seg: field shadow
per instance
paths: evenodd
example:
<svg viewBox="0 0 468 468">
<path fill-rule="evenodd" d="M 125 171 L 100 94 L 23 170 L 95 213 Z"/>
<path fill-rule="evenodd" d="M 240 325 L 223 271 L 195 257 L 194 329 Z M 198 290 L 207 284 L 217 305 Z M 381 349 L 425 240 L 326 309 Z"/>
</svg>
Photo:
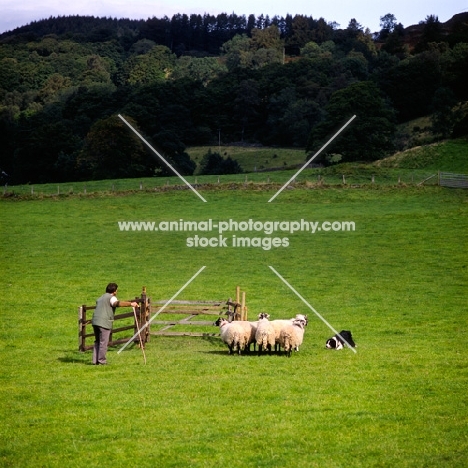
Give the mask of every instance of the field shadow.
<svg viewBox="0 0 468 468">
<path fill-rule="evenodd" d="M 57 360 L 62 363 L 69 364 L 94 365 L 92 363 L 92 359 L 91 355 L 79 352 L 65 352 L 65 355 L 59 356 Z"/>
<path fill-rule="evenodd" d="M 256 358 L 266 356 L 274 356 L 283 357 L 285 356 L 284 352 L 272 352 L 271 354 L 267 353 L 262 353 L 260 356 L 257 351 L 245 352 L 239 354 L 235 351 L 233 354 L 229 354 L 227 349 L 223 349 L 219 350 L 200 350 L 199 353 L 211 355 L 225 355 L 229 357 L 232 356 L 234 357 L 237 356 L 244 358 L 249 358 L 247 357 Z"/>
</svg>

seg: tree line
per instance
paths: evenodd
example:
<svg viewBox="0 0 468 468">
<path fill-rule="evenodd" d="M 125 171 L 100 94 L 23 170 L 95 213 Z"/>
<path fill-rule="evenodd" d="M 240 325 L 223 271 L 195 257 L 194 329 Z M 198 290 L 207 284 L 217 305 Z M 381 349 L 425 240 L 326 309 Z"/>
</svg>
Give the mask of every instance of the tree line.
<svg viewBox="0 0 468 468">
<path fill-rule="evenodd" d="M 187 153 L 186 146 L 231 143 L 305 148 L 305 156 L 316 150 L 353 115 L 358 115 L 354 122 L 323 156 L 322 162 L 376 160 L 403 146 L 396 131 L 397 124 L 426 115 L 432 115 L 430 133 L 434 139 L 467 135 L 468 15 L 461 13 L 442 25 L 433 14 L 412 28 L 404 28 L 391 13 L 381 17 L 381 30 L 374 34 L 352 19 L 344 30 L 324 20 L 300 15 L 283 17 L 222 15 L 213 16 L 205 14 L 136 20 L 69 16 L 38 21 L 0 36 L 0 169 L 10 183 L 36 183 L 156 175 L 167 175 L 168 169 L 156 160 L 137 136 L 128 130 L 116 114 L 121 114 L 184 175 L 192 174 L 196 166 Z M 238 172 L 242 169 L 232 160 L 224 160 L 208 152 L 201 167 L 206 173 Z"/>
</svg>

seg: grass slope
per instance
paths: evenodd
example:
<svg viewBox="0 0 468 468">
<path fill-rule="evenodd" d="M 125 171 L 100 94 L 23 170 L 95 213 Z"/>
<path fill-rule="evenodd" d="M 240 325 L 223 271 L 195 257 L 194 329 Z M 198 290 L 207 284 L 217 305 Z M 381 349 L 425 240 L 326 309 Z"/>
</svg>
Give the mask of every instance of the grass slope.
<svg viewBox="0 0 468 468">
<path fill-rule="evenodd" d="M 238 162 L 242 168 L 244 172 L 255 172 L 256 170 L 279 169 L 306 163 L 306 154 L 305 149 L 287 148 L 275 148 L 251 146 L 219 146 L 207 147 L 204 146 L 200 147 L 191 147 L 187 148 L 187 152 L 190 156 L 197 164 L 197 172 L 203 158 L 209 151 L 220 154 L 225 158 L 230 157 Z"/>
<path fill-rule="evenodd" d="M 468 353 L 465 343 L 467 316 L 467 191 L 431 187 L 370 189 L 286 190 L 271 203 L 267 203 L 274 191 L 204 191 L 208 203 L 202 203 L 192 192 L 140 193 L 117 196 L 49 198 L 26 201 L 0 200 L 1 393 L 0 464 L 7 467 L 105 467 L 116 466 L 165 467 L 266 466 L 323 467 L 387 467 L 464 466 L 468 452 L 467 411 Z M 275 319 L 308 312 L 310 321 L 302 348 L 289 359 L 283 356 L 229 356 L 219 339 L 153 337 L 146 350 L 148 363 L 145 367 L 140 349 L 131 347 L 120 354 L 111 349 L 107 368 L 90 366 L 91 354 L 77 352 L 77 306 L 94 302 L 109 281 L 117 281 L 121 299 L 133 298 L 144 284 L 153 300 L 169 299 L 203 264 L 206 268 L 178 299 L 227 299 L 239 284 L 246 292 L 250 319 L 266 309 Z M 289 239 L 289 248 L 188 248 L 186 243 L 189 232 L 120 232 L 117 221 L 213 220 L 309 221 L 355 221 L 355 232 L 277 233 Z M 267 267 L 271 265 L 337 329 L 352 329 L 359 352 L 324 350 L 324 342 L 333 333 Z M 246 232 L 248 237 L 274 237 L 262 233 Z"/>
</svg>

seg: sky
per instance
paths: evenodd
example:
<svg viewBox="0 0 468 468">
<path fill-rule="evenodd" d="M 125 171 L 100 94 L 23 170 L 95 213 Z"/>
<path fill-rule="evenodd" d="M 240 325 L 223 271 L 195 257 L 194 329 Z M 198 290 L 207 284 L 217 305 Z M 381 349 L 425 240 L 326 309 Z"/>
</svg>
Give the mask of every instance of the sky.
<svg viewBox="0 0 468 468">
<path fill-rule="evenodd" d="M 446 22 L 456 13 L 468 12 L 468 0 L 340 0 L 282 0 L 259 0 L 254 2 L 246 0 L 175 0 L 77 0 L 73 1 L 55 0 L 0 0 L 0 33 L 23 26 L 33 21 L 59 16 L 82 15 L 101 17 L 140 19 L 171 17 L 175 14 L 205 14 L 234 13 L 238 15 L 264 15 L 284 17 L 288 14 L 294 15 L 298 14 L 311 16 L 315 19 L 323 18 L 328 22 L 337 22 L 341 28 L 346 28 L 350 20 L 354 18 L 365 28 L 369 28 L 372 33 L 380 30 L 380 17 L 390 13 L 405 27 L 424 21 L 428 15 L 437 15 L 440 22 Z"/>
</svg>

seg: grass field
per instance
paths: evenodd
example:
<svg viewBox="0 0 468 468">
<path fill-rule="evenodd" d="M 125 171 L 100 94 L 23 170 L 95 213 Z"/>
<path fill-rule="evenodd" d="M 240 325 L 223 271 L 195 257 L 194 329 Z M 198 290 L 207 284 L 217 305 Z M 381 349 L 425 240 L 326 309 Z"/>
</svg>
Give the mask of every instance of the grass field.
<svg viewBox="0 0 468 468">
<path fill-rule="evenodd" d="M 427 185 L 437 185 L 437 172 L 442 171 L 468 173 L 468 140 L 458 139 L 411 149 L 372 163 L 344 163 L 331 166 L 303 170 L 295 179 L 295 183 L 310 186 L 318 184 L 328 186 L 396 186 L 402 184 L 415 186 L 423 182 Z M 222 147 L 222 153 L 224 157 L 230 156 L 239 161 L 241 165 L 247 173 L 227 175 L 200 175 L 186 176 L 187 182 L 193 185 L 222 189 L 227 184 L 239 184 L 238 188 L 243 188 L 249 184 L 259 184 L 276 190 L 298 172 L 300 165 L 306 163 L 304 150 L 281 148 L 234 147 Z M 186 187 L 177 176 L 170 177 L 154 177 L 60 183 L 54 183 L 35 185 L 25 184 L 3 188 L 3 193 L 16 196 L 35 198 L 47 196 L 87 195 L 99 193 L 112 193 L 130 191 L 140 191 L 170 190 L 174 187 Z M 209 148 L 205 147 L 196 147 L 188 150 L 192 158 L 199 162 Z M 262 158 L 269 161 L 267 168 L 284 168 L 283 170 L 255 171 L 255 161 Z M 282 164 L 277 164 L 278 157 Z"/>
<path fill-rule="evenodd" d="M 186 151 L 197 164 L 197 172 L 203 158 L 209 151 L 218 153 L 224 157 L 230 157 L 239 163 L 244 172 L 253 172 L 261 170 L 274 168 L 277 169 L 283 169 L 287 167 L 305 163 L 307 154 L 304 149 L 290 148 L 276 148 L 253 146 L 212 146 L 210 147 L 203 146 L 199 147 L 189 147 Z"/>
<path fill-rule="evenodd" d="M 7 467 L 222 467 L 464 467 L 468 454 L 467 404 L 468 352 L 465 344 L 467 323 L 467 259 L 468 192 L 432 187 L 386 187 L 284 190 L 272 203 L 267 203 L 274 190 L 214 190 L 202 192 L 209 202 L 203 203 L 190 191 L 45 198 L 29 200 L 0 199 L 1 394 L 0 465 Z M 110 281 L 119 283 L 119 299 L 132 299 L 145 285 L 152 300 L 168 299 L 203 266 L 207 266 L 177 299 L 227 299 L 239 284 L 246 293 L 250 320 L 261 311 L 268 311 L 273 318 L 287 318 L 297 313 L 308 313 L 310 319 L 302 348 L 289 359 L 279 354 L 230 356 L 218 338 L 153 337 L 146 348 L 147 366 L 139 349 L 131 346 L 118 355 L 118 347 L 108 351 L 109 366 L 91 366 L 91 354 L 78 352 L 77 306 L 95 302 Z M 355 231 L 280 232 L 270 235 L 248 231 L 244 236 L 288 238 L 289 247 L 230 247 L 233 232 L 227 232 L 228 247 L 187 248 L 188 232 L 119 231 L 118 221 L 204 221 L 210 218 L 217 221 L 299 221 L 354 221 Z M 331 330 L 269 270 L 270 264 L 336 329 L 351 329 L 358 345 L 357 353 L 323 349 Z"/>
</svg>

